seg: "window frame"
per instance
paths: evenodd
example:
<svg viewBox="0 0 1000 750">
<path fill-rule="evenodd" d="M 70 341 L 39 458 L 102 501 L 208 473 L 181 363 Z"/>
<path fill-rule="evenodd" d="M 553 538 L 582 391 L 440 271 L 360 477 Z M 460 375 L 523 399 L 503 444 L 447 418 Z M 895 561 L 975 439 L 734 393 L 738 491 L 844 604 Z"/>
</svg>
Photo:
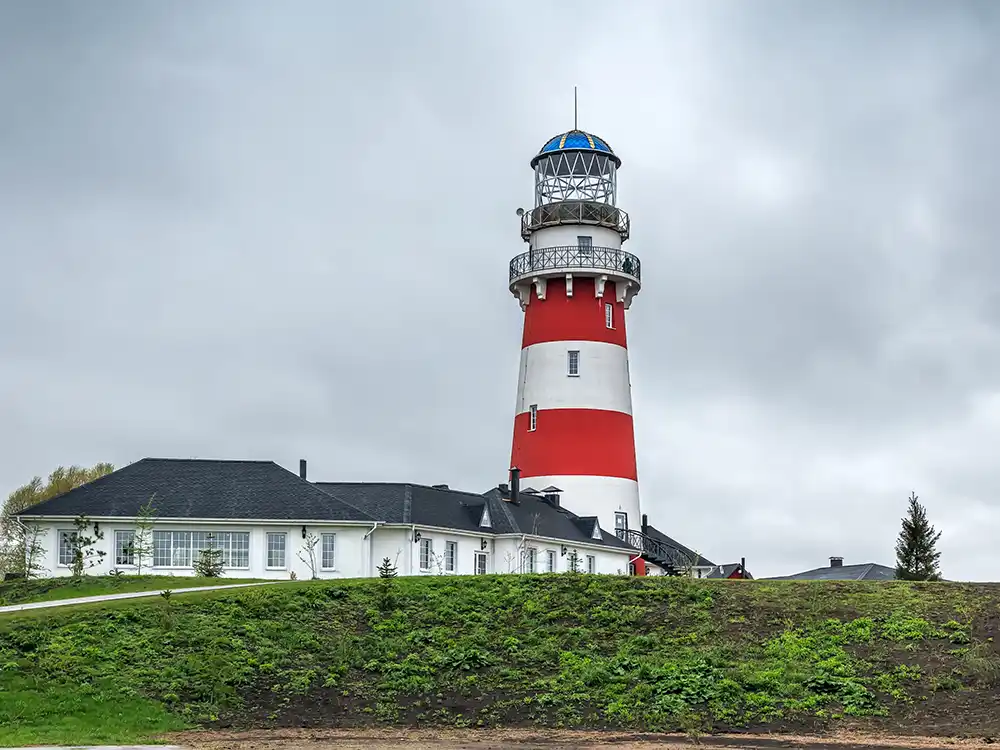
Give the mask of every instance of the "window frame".
<svg viewBox="0 0 1000 750">
<path fill-rule="evenodd" d="M 557 559 L 555 550 L 546 550 L 546 572 L 551 573 L 557 572 Z"/>
<path fill-rule="evenodd" d="M 627 513 L 618 511 L 619 512 L 615 512 L 615 531 L 628 531 L 628 518 Z M 622 524 L 619 526 L 619 520 L 622 520 Z"/>
<path fill-rule="evenodd" d="M 135 559 L 136 555 L 134 547 L 136 532 L 134 529 L 115 529 L 113 533 L 114 555 L 114 567 L 136 567 Z M 127 536 L 128 540 L 127 544 L 131 549 L 124 548 L 120 540 L 121 536 Z M 131 561 L 125 562 L 121 561 L 123 557 L 127 557 Z"/>
<path fill-rule="evenodd" d="M 586 557 L 587 574 L 596 574 L 596 555 L 587 554 Z"/>
<path fill-rule="evenodd" d="M 537 431 L 538 411 L 537 404 L 531 404 L 529 407 L 529 431 Z"/>
<path fill-rule="evenodd" d="M 527 572 L 533 574 L 537 572 L 537 565 L 538 549 L 535 547 L 529 547 L 526 551 Z"/>
<path fill-rule="evenodd" d="M 321 532 L 320 537 L 320 570 L 325 571 L 337 571 L 336 565 L 337 541 L 335 532 Z M 332 539 L 332 547 L 331 552 L 332 562 L 330 565 L 326 565 L 327 546 L 327 539 Z"/>
<path fill-rule="evenodd" d="M 488 563 L 487 552 L 485 551 L 476 550 L 474 553 L 474 575 L 483 575 L 488 574 Z M 480 572 L 480 560 L 482 563 L 482 569 Z"/>
<path fill-rule="evenodd" d="M 288 532 L 282 531 L 267 531 L 265 534 L 265 570 L 288 570 Z M 271 542 L 272 538 L 276 539 L 280 538 L 282 542 L 281 548 L 282 560 L 282 565 L 271 565 L 271 559 L 272 547 Z"/>
<path fill-rule="evenodd" d="M 215 548 L 223 549 L 222 562 L 224 570 L 251 570 L 251 531 L 222 530 L 198 528 L 199 529 L 153 529 L 150 537 L 152 552 L 149 568 L 153 569 L 166 570 L 171 569 L 192 570 L 198 553 L 207 547 L 196 546 L 195 535 L 212 535 Z M 182 538 L 186 535 L 187 564 L 177 564 L 177 551 L 185 548 L 174 544 L 175 535 Z M 167 534 L 166 556 L 168 563 L 159 565 L 157 561 L 164 551 L 163 545 L 159 543 Z M 245 546 L 235 544 L 236 539 L 245 540 Z M 237 564 L 236 554 L 240 554 L 240 561 L 244 564 Z"/>
<path fill-rule="evenodd" d="M 567 377 L 580 377 L 580 350 L 567 350 Z"/>
<path fill-rule="evenodd" d="M 68 550 L 68 562 L 63 562 L 63 540 L 64 534 L 68 540 L 74 537 L 78 532 L 74 529 L 57 529 L 57 567 L 70 568 L 73 563 L 73 549 L 72 542 L 69 543 Z"/>
<path fill-rule="evenodd" d="M 458 549 L 458 541 L 445 540 L 444 563 L 444 568 L 445 572 L 455 573 L 457 569 Z"/>
<path fill-rule="evenodd" d="M 421 537 L 419 544 L 419 553 L 418 566 L 420 571 L 426 572 L 432 570 L 433 558 L 433 539 L 425 537 Z M 425 555 L 426 557 L 426 567 L 425 564 Z"/>
<path fill-rule="evenodd" d="M 605 321 L 607 329 L 614 329 L 614 307 L 612 303 L 605 303 Z"/>
</svg>

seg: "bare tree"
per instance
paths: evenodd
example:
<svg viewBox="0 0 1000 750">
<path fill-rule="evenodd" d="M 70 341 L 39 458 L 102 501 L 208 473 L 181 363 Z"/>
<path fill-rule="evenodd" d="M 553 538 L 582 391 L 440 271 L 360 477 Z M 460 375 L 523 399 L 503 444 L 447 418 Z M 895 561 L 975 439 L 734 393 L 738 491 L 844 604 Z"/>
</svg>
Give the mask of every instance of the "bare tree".
<svg viewBox="0 0 1000 750">
<path fill-rule="evenodd" d="M 312 580 L 317 580 L 319 577 L 317 573 L 317 563 L 315 550 L 320 538 L 312 532 L 308 532 L 303 542 L 302 548 L 297 554 L 298 558 L 304 562 L 310 570 Z"/>
</svg>

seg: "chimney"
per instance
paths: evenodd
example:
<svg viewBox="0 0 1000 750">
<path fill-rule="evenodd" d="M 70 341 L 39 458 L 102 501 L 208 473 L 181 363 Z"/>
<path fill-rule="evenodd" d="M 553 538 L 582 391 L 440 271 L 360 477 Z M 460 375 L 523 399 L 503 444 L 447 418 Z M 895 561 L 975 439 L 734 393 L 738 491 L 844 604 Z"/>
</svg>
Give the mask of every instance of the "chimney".
<svg viewBox="0 0 1000 750">
<path fill-rule="evenodd" d="M 544 496 L 544 500 L 554 507 L 559 507 L 559 493 L 549 493 Z"/>
<path fill-rule="evenodd" d="M 498 484 L 498 489 L 500 493 L 503 498 L 508 498 L 510 491 L 509 485 L 505 483 Z"/>
<path fill-rule="evenodd" d="M 830 568 L 838 568 L 843 566 L 843 557 L 830 557 Z"/>
<path fill-rule="evenodd" d="M 515 505 L 519 505 L 519 487 L 520 469 L 516 467 L 510 467 L 510 502 Z"/>
<path fill-rule="evenodd" d="M 307 477 L 307 463 L 306 459 L 299 459 L 299 477 L 305 480 Z"/>
<path fill-rule="evenodd" d="M 641 530 L 644 535 L 646 534 L 646 529 L 648 525 L 648 516 L 644 513 L 641 518 Z"/>
<path fill-rule="evenodd" d="M 746 579 L 745 557 L 741 557 L 740 564 L 740 579 Z"/>
</svg>

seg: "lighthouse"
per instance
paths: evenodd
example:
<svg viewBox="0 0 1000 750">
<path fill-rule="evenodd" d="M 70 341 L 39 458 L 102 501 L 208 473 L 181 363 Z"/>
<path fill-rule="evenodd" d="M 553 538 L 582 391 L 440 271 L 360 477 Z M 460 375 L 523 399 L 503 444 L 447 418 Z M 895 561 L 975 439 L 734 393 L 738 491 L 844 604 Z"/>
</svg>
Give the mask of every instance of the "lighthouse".
<svg viewBox="0 0 1000 750">
<path fill-rule="evenodd" d="M 610 532 L 641 527 L 625 315 L 640 287 L 640 259 L 622 248 L 630 233 L 629 215 L 617 206 L 617 174 L 622 162 L 605 139 L 575 128 L 548 140 L 530 162 L 534 175 L 534 206 L 529 211 L 519 210 L 522 238 L 529 248 L 509 261 L 509 288 L 519 302 L 524 315 L 513 437 L 511 466 L 520 469 L 521 486 L 560 497 L 580 516 L 597 516 L 601 528 Z"/>
</svg>

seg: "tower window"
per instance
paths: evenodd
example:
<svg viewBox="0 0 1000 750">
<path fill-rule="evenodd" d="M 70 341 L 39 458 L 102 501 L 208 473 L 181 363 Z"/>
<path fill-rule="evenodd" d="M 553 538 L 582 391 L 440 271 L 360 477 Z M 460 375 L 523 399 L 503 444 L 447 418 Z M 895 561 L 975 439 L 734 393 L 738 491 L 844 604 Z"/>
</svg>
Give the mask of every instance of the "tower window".
<svg viewBox="0 0 1000 750">
<path fill-rule="evenodd" d="M 530 422 L 529 427 L 529 431 L 535 431 L 537 427 L 537 404 L 532 404 L 529 408 Z"/>
<path fill-rule="evenodd" d="M 613 315 L 614 309 L 612 303 L 605 303 L 605 311 L 606 327 L 609 329 L 613 329 L 614 316 Z"/>
<path fill-rule="evenodd" d="M 588 259 L 591 257 L 592 245 L 592 236 L 578 236 L 578 254 L 581 259 Z"/>
<path fill-rule="evenodd" d="M 579 350 L 568 350 L 568 376 L 579 376 L 579 364 L 580 354 Z"/>
</svg>

